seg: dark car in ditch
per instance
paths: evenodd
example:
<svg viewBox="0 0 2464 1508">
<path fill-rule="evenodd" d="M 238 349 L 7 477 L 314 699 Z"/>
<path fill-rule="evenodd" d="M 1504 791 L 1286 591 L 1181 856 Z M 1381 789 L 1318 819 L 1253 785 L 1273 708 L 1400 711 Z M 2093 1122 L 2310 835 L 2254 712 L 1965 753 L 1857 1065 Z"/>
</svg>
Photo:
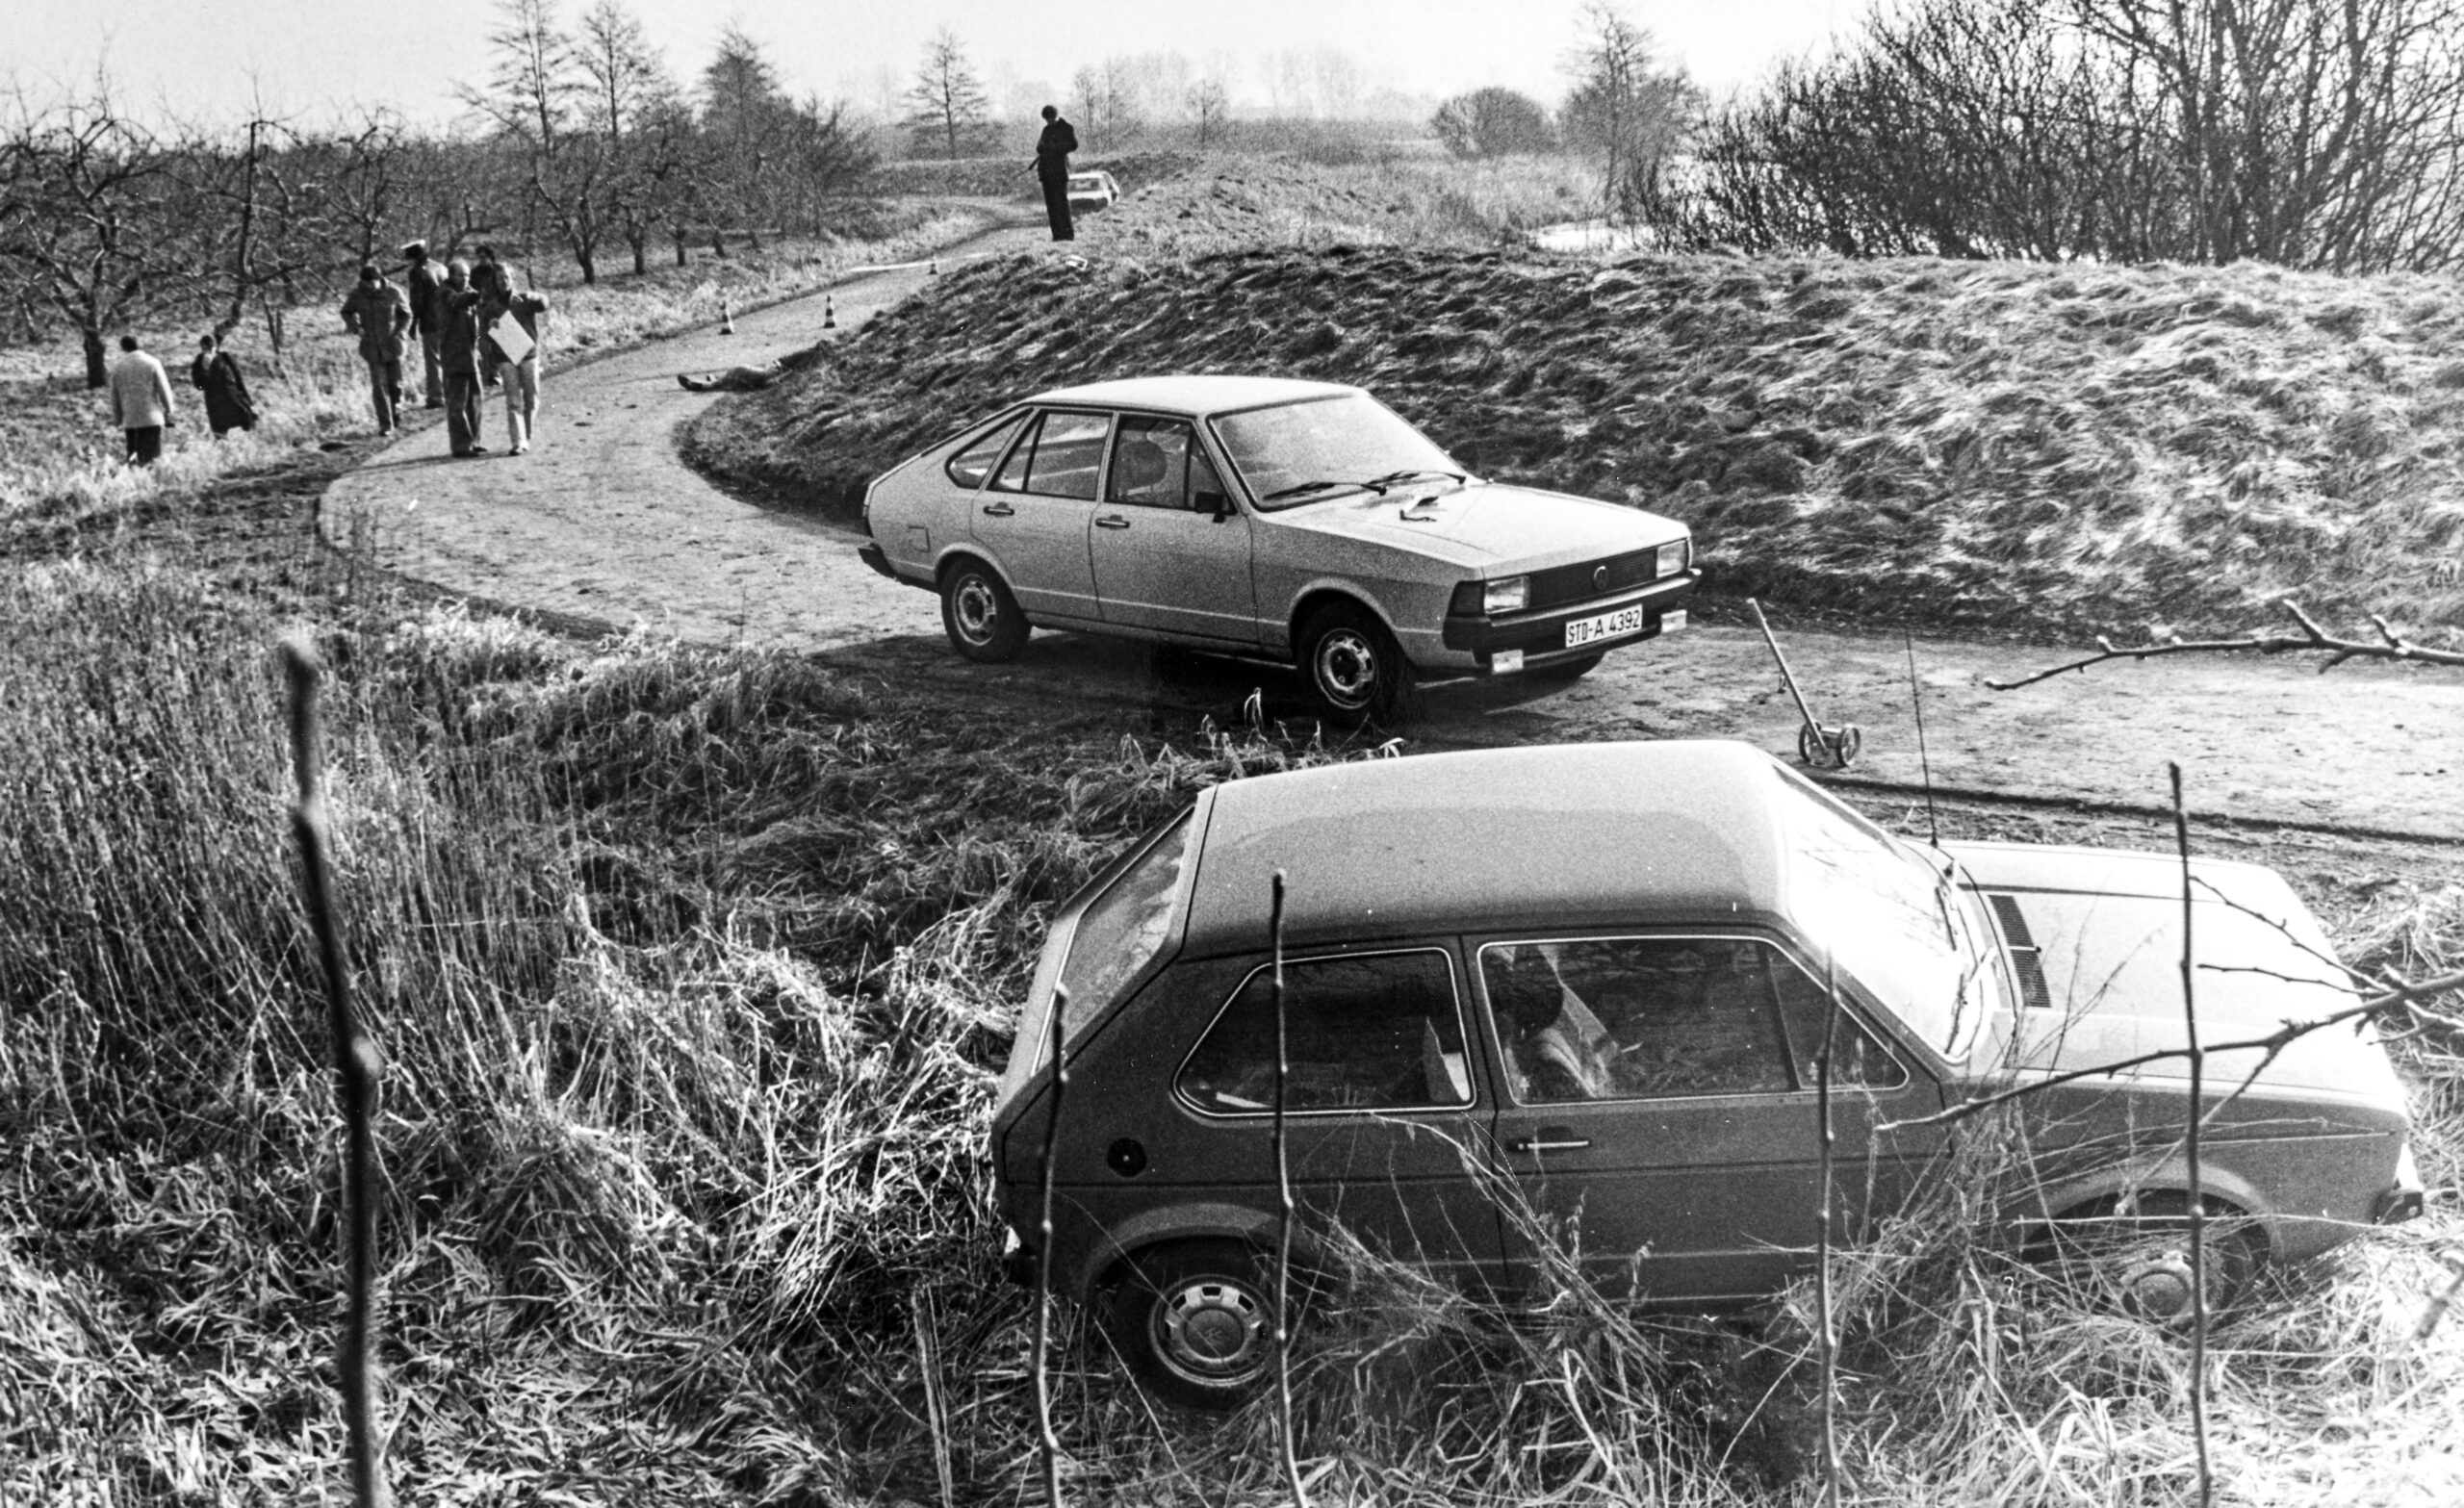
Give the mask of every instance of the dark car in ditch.
<svg viewBox="0 0 2464 1508">
<path fill-rule="evenodd" d="M 1810 1265 L 1818 1189 L 1814 1053 L 1829 1039 L 1842 1239 L 1902 1205 L 1949 1136 L 1928 1117 L 1991 1090 L 2180 1046 L 2181 869 L 2169 856 L 1989 843 L 1916 846 L 1886 832 L 1781 762 L 1739 743 L 1664 742 L 1539 747 L 1358 762 L 1221 784 L 1122 856 L 1057 916 L 1023 1010 L 990 1130 L 999 1207 L 1015 1237 L 1014 1276 L 1046 1259 L 1056 1291 L 1105 1299 L 1115 1344 L 1150 1391 L 1187 1405 L 1226 1406 L 1246 1395 L 1267 1365 L 1278 1211 L 1271 876 L 1284 871 L 1285 1126 L 1303 1263 L 1333 1227 L 1506 1303 L 1528 1289 L 1538 1230 L 1572 1223 L 1586 1269 L 1651 1301 L 1718 1304 L 1767 1294 Z M 2302 1036 L 2279 1055 L 2212 1054 L 2202 1179 L 2211 1301 L 2222 1302 L 2261 1261 L 2301 1259 L 2420 1207 L 2404 1093 L 2381 1044 L 2348 1028 Z M 2074 1230 L 2123 1229 L 2094 1268 L 2124 1304 L 2163 1320 L 2191 1309 L 2183 1060 L 2162 1059 L 2025 1097 L 2033 1192 L 2004 1216 L 2016 1251 Z M 2315 919 L 2271 870 L 2198 860 L 2193 925 L 2205 1039 L 2230 1042 L 2352 1005 L 2354 996 Z M 1037 1251 L 1056 1034 L 1072 1071 L 1049 1167 L 1055 1223 L 1048 1253 Z"/>
</svg>

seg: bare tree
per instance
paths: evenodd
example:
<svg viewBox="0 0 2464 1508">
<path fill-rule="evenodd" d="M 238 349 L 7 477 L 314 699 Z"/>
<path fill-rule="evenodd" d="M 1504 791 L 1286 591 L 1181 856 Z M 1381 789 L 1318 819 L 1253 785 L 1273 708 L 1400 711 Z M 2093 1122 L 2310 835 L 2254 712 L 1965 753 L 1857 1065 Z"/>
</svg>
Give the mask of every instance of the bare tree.
<svg viewBox="0 0 2464 1508">
<path fill-rule="evenodd" d="M 781 130 L 790 107 L 776 71 L 758 42 L 732 23 L 722 32 L 716 55 L 703 73 L 704 123 L 708 136 L 708 179 L 689 202 L 708 219 L 714 252 L 725 255 L 721 216 L 731 215 L 737 219 L 757 250 L 757 208 L 767 201 L 769 185 L 781 169 Z"/>
<path fill-rule="evenodd" d="M 1681 69 L 1659 67 L 1654 39 L 1606 0 L 1590 0 L 1580 18 L 1580 40 L 1564 64 L 1574 85 L 1559 113 L 1560 134 L 1568 145 L 1604 159 L 1606 207 L 1612 215 L 1632 215 L 1661 192 L 1664 172 L 1702 111 L 1702 96 Z"/>
<path fill-rule="evenodd" d="M 1230 104 L 1228 90 L 1222 79 L 1213 75 L 1202 75 L 1190 85 L 1182 99 L 1194 130 L 1195 143 L 1201 150 L 1225 135 L 1228 129 Z"/>
<path fill-rule="evenodd" d="M 1080 139 L 1090 150 L 1116 150 L 1138 137 L 1144 127 L 1142 82 L 1135 59 L 1116 55 L 1095 65 L 1082 66 L 1072 75 Z"/>
<path fill-rule="evenodd" d="M 989 123 L 989 99 L 958 37 L 944 27 L 927 42 L 924 54 L 907 96 L 913 109 L 909 123 L 922 141 L 938 139 L 947 159 L 956 160 L 980 141 Z"/>
<path fill-rule="evenodd" d="M 573 53 L 582 85 L 578 99 L 581 127 L 600 142 L 606 169 L 600 175 L 599 197 L 604 213 L 629 247 L 635 273 L 647 272 L 647 243 L 663 208 L 662 197 L 676 186 L 672 153 L 679 140 L 668 127 L 678 119 L 676 84 L 658 54 L 650 46 L 639 20 L 618 0 L 599 0 L 583 16 Z"/>
</svg>

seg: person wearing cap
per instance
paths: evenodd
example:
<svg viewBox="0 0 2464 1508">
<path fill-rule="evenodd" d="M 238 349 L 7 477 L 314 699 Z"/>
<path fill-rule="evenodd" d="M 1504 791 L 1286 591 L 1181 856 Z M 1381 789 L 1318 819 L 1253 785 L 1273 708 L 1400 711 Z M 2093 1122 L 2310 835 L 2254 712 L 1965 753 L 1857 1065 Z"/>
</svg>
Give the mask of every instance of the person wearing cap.
<svg viewBox="0 0 2464 1508">
<path fill-rule="evenodd" d="M 341 307 L 345 328 L 358 337 L 358 349 L 370 371 L 372 402 L 380 436 L 391 434 L 396 426 L 401 396 L 403 359 L 412 315 L 400 289 L 383 276 L 375 263 L 362 265 L 356 287 Z"/>
<path fill-rule="evenodd" d="M 442 312 L 440 295 L 446 280 L 430 258 L 424 241 L 414 239 L 400 248 L 408 264 L 406 279 L 413 329 L 422 346 L 424 373 L 424 406 L 432 409 L 445 407 L 443 366 L 437 332 Z"/>
</svg>

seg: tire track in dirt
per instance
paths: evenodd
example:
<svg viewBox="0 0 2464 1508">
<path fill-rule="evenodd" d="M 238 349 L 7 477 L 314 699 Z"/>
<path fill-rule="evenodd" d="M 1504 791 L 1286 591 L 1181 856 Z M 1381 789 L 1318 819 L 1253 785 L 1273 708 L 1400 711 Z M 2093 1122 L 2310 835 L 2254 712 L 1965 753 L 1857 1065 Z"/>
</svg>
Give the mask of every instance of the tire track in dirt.
<svg viewBox="0 0 2464 1508">
<path fill-rule="evenodd" d="M 408 435 L 332 485 L 320 514 L 327 538 L 368 550 L 378 566 L 457 595 L 703 642 L 789 648 L 894 682 L 1034 717 L 1039 706 L 1115 706 L 1138 729 L 1238 719 L 1252 690 L 1270 718 L 1306 716 L 1289 673 L 1068 634 L 1039 633 L 1012 666 L 968 666 L 945 651 L 933 599 L 877 576 L 858 561 L 851 528 L 731 498 L 680 461 L 680 429 L 715 398 L 681 392 L 674 374 L 768 359 L 828 338 L 819 293 L 737 319 L 734 335 L 694 331 L 549 377 L 532 452 L 505 456 L 500 407 L 487 415 L 488 458 L 450 459 L 441 424 Z M 2464 677 L 2417 667 L 2349 664 L 2325 677 L 2300 661 L 2201 657 L 2112 666 L 2005 694 L 1982 683 L 2066 657 L 2040 648 L 1929 639 L 1916 645 L 1936 783 L 1978 795 L 2145 807 L 2161 802 L 2168 758 L 2185 763 L 2194 811 L 2208 815 L 2464 839 Z M 1627 737 L 1723 736 L 1793 752 L 1799 718 L 1758 634 L 1749 628 L 1702 624 L 1663 641 L 1612 653 L 1596 673 L 1567 687 L 1510 680 L 1426 687 L 1411 748 Z M 1822 719 L 1863 727 L 1860 778 L 1915 787 L 1921 777 L 1902 643 L 1897 636 L 1783 630 L 1787 652 Z M 927 284 L 925 266 L 857 275 L 827 290 L 843 333 Z M 940 264 L 1045 245 L 1038 229 L 1010 226 L 946 250 Z"/>
</svg>

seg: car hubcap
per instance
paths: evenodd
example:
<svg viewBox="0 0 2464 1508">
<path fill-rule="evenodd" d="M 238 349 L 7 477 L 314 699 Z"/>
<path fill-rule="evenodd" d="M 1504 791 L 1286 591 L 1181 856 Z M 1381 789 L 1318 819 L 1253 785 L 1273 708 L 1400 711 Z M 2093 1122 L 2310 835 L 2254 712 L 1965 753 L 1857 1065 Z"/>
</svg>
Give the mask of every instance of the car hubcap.
<svg viewBox="0 0 2464 1508">
<path fill-rule="evenodd" d="M 1240 1282 L 1221 1278 L 1192 1279 L 1164 1295 L 1156 1315 L 1160 1355 L 1172 1370 L 1193 1381 L 1214 1384 L 1235 1383 L 1262 1368 L 1268 1342 L 1267 1312 L 1258 1294 Z"/>
<path fill-rule="evenodd" d="M 1374 648 L 1362 634 L 1350 629 L 1339 629 L 1321 638 L 1315 657 L 1315 676 L 1323 694 L 1337 704 L 1348 707 L 1364 706 L 1373 692 L 1378 673 Z"/>
<path fill-rule="evenodd" d="M 997 602 L 988 583 L 979 576 L 970 575 L 962 579 L 954 595 L 954 614 L 961 633 L 973 644 L 990 640 L 998 616 Z"/>
<path fill-rule="evenodd" d="M 2194 1279 L 2189 1261 L 2184 1253 L 2169 1251 L 2136 1261 L 2121 1274 L 2120 1285 L 2126 1303 L 2134 1313 L 2151 1321 L 2169 1322 L 2188 1318 L 2193 1309 Z"/>
</svg>

